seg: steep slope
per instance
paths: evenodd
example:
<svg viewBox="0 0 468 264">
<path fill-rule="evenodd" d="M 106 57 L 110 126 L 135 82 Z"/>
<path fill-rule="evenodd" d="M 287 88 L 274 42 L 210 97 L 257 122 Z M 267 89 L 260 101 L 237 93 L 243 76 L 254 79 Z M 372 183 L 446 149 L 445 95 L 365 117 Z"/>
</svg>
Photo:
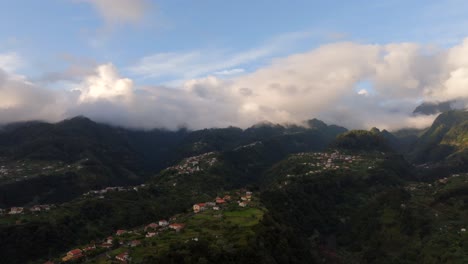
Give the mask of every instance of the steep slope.
<svg viewBox="0 0 468 264">
<path fill-rule="evenodd" d="M 450 163 L 459 161 L 460 162 L 467 161 L 468 141 L 468 111 L 450 111 L 439 115 L 430 128 L 420 137 L 415 146 L 413 151 L 409 155 L 412 161 L 419 163 L 434 162 L 446 162 Z"/>
</svg>

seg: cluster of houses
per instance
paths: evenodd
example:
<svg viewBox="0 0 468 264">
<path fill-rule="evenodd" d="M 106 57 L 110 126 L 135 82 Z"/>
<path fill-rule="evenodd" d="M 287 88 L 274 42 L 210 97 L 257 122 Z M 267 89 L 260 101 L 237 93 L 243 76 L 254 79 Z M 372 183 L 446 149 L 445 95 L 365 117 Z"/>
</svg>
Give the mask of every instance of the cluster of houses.
<svg viewBox="0 0 468 264">
<path fill-rule="evenodd" d="M 43 205 L 35 205 L 31 207 L 12 207 L 8 209 L 0 209 L 0 215 L 16 215 L 23 214 L 27 212 L 35 213 L 47 211 L 48 211 L 56 206 L 55 205 L 45 204 Z"/>
<path fill-rule="evenodd" d="M 104 195 L 111 192 L 121 192 L 134 191 L 138 191 L 142 188 L 146 187 L 145 183 L 137 186 L 121 187 L 122 186 L 114 187 L 107 187 L 103 189 L 99 190 L 92 190 L 83 194 L 83 196 L 87 196 L 85 197 L 92 196 L 97 196 L 100 198 L 104 198 Z"/>
<path fill-rule="evenodd" d="M 230 195 L 226 195 L 223 197 L 216 197 L 215 201 L 213 202 L 207 202 L 194 204 L 192 207 L 194 213 L 198 213 L 209 209 L 216 211 L 220 210 L 222 206 L 228 203 L 232 200 Z M 245 195 L 241 196 L 239 200 L 237 202 L 240 207 L 246 207 L 251 200 L 252 198 L 252 192 L 246 190 Z"/>
<path fill-rule="evenodd" d="M 310 171 L 306 172 L 306 175 L 315 174 L 320 173 L 327 170 L 349 169 L 352 164 L 363 160 L 362 156 L 356 155 L 351 155 L 343 154 L 338 151 L 335 151 L 331 153 L 324 152 L 312 153 L 300 153 L 293 156 L 293 158 L 302 158 L 306 157 L 313 158 L 313 162 L 305 162 L 301 164 L 311 167 Z M 291 177 L 295 175 L 287 175 L 287 177 Z"/>
<path fill-rule="evenodd" d="M 168 221 L 163 219 L 156 222 L 151 223 L 141 228 L 131 230 L 127 230 L 121 229 L 117 230 L 113 236 L 110 236 L 101 241 L 101 243 L 97 244 L 93 243 L 82 248 L 78 248 L 71 250 L 62 258 L 62 262 L 67 262 L 73 260 L 79 259 L 83 257 L 88 253 L 92 252 L 98 248 L 104 249 L 108 250 L 114 247 L 118 240 L 118 246 L 121 247 L 123 246 L 131 248 L 140 246 L 142 242 L 141 240 L 135 239 L 124 242 L 124 240 L 117 238 L 127 235 L 133 235 L 131 234 L 141 235 L 141 232 L 144 232 L 145 238 L 149 238 L 153 237 L 157 235 L 161 232 L 168 230 L 173 230 L 178 232 L 185 228 L 185 224 L 175 222 L 171 223 Z M 114 257 L 116 260 L 122 263 L 126 263 L 131 260 L 128 252 L 124 252 Z"/>
<path fill-rule="evenodd" d="M 152 238 L 167 230 L 172 230 L 178 232 L 182 230 L 186 227 L 184 223 L 175 222 L 176 218 L 174 217 L 169 221 L 162 219 L 156 222 L 153 222 L 141 227 L 131 230 L 120 229 L 115 232 L 115 234 L 104 239 L 99 244 L 93 243 L 82 248 L 78 248 L 71 250 L 62 258 L 62 262 L 66 262 L 79 259 L 99 248 L 109 250 L 113 248 L 118 240 L 118 247 L 137 247 L 141 245 L 141 240 L 129 239 L 132 235 L 140 235 L 146 238 Z M 221 210 L 222 207 L 233 200 L 230 195 L 226 195 L 223 197 L 216 197 L 215 201 L 195 204 L 192 208 L 195 214 L 208 209 L 217 210 Z M 252 198 L 252 192 L 244 190 L 242 192 L 238 192 L 239 196 L 239 200 L 237 202 L 240 207 L 246 207 Z M 121 263 L 128 263 L 131 259 L 128 250 L 115 256 L 115 260 Z M 125 239 L 118 239 L 119 237 L 128 239 L 128 241 L 124 242 Z M 193 239 L 198 241 L 198 238 Z M 126 237 L 125 235 L 130 235 Z"/>
<path fill-rule="evenodd" d="M 253 147 L 259 144 L 263 144 L 262 143 L 261 141 L 258 141 L 254 142 L 250 144 L 241 146 L 234 149 L 235 151 L 238 150 L 244 149 L 247 148 Z"/>
<path fill-rule="evenodd" d="M 206 168 L 208 168 L 214 165 L 217 160 L 214 156 L 215 152 L 209 152 L 201 155 L 191 157 L 184 159 L 181 163 L 181 164 L 174 166 L 168 168 L 168 170 L 174 170 L 178 172 L 176 173 L 183 174 L 190 174 L 196 172 L 202 171 Z"/>
</svg>

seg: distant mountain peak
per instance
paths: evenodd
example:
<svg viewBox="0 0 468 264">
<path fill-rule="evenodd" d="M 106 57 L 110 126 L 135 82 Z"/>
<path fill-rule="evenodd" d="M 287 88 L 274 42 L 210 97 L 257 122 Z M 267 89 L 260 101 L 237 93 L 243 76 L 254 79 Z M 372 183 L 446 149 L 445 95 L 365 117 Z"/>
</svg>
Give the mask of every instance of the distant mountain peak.
<svg viewBox="0 0 468 264">
<path fill-rule="evenodd" d="M 418 106 L 417 106 L 413 112 L 413 114 L 418 115 L 432 115 L 453 110 L 455 109 L 454 104 L 456 103 L 455 99 L 450 101 L 438 102 L 424 102 Z"/>
</svg>

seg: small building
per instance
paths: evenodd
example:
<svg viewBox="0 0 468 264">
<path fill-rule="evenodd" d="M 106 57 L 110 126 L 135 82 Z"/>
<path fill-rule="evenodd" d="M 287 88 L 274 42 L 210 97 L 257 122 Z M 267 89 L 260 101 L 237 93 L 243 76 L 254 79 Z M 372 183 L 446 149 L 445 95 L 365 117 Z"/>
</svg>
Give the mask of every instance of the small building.
<svg viewBox="0 0 468 264">
<path fill-rule="evenodd" d="M 216 203 L 214 202 L 206 202 L 205 205 L 205 207 L 212 207 L 216 206 Z"/>
<path fill-rule="evenodd" d="M 226 201 L 230 201 L 231 200 L 231 196 L 230 195 L 226 195 L 222 198 Z"/>
<path fill-rule="evenodd" d="M 239 205 L 241 207 L 246 207 L 247 205 L 248 204 L 244 202 L 240 202 Z"/>
<path fill-rule="evenodd" d="M 156 223 L 152 223 L 148 224 L 145 228 L 145 231 L 149 229 L 155 230 L 160 226 Z"/>
<path fill-rule="evenodd" d="M 150 238 L 155 236 L 158 234 L 155 232 L 148 232 L 145 236 L 146 238 Z"/>
<path fill-rule="evenodd" d="M 117 236 L 120 236 L 128 232 L 125 230 L 117 230 L 116 233 Z"/>
<path fill-rule="evenodd" d="M 127 252 L 123 252 L 125 253 L 122 253 L 116 256 L 115 259 L 124 263 L 127 263 L 128 260 L 130 260 L 129 253 Z"/>
<path fill-rule="evenodd" d="M 114 245 L 111 243 L 105 242 L 100 245 L 103 249 L 104 248 L 108 249 L 112 247 Z"/>
<path fill-rule="evenodd" d="M 39 212 L 43 209 L 38 205 L 36 205 L 30 208 L 31 213 L 32 212 Z"/>
<path fill-rule="evenodd" d="M 110 236 L 106 238 L 105 242 L 111 244 L 113 243 L 113 238 L 114 237 Z"/>
<path fill-rule="evenodd" d="M 141 241 L 139 240 L 134 240 L 130 242 L 130 247 L 136 247 L 140 245 L 141 245 Z"/>
<path fill-rule="evenodd" d="M 219 197 L 217 197 L 216 200 L 216 204 L 223 204 L 227 202 L 223 199 Z"/>
<path fill-rule="evenodd" d="M 199 203 L 194 205 L 193 204 L 193 209 L 194 213 L 199 213 L 201 211 L 205 210 L 206 206 L 205 208 L 206 204 L 204 203 Z"/>
<path fill-rule="evenodd" d="M 80 258 L 84 255 L 83 254 L 81 249 L 76 249 L 69 251 L 66 256 L 62 258 L 62 261 L 66 262 L 71 260 L 75 260 Z"/>
<path fill-rule="evenodd" d="M 93 245 L 88 245 L 87 247 L 83 248 L 83 251 L 86 252 L 92 251 L 96 249 L 96 247 L 93 243 Z"/>
<path fill-rule="evenodd" d="M 169 227 L 169 228 L 174 230 L 178 232 L 184 228 L 185 226 L 185 224 L 177 223 L 172 223 L 174 224 L 170 224 Z"/>
<path fill-rule="evenodd" d="M 158 224 L 160 225 L 158 226 L 164 227 L 168 225 L 169 224 L 167 220 L 159 220 Z"/>
<path fill-rule="evenodd" d="M 218 206 L 214 206 L 213 209 L 213 210 L 218 211 L 220 208 Z"/>
<path fill-rule="evenodd" d="M 13 215 L 16 214 L 22 214 L 24 210 L 24 208 L 22 207 L 12 207 L 10 210 L 9 214 Z"/>
</svg>

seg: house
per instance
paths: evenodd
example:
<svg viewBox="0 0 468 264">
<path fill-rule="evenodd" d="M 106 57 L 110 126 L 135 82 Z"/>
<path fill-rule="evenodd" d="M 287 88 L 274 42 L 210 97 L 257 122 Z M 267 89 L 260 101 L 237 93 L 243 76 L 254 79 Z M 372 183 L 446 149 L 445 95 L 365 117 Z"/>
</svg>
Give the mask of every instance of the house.
<svg viewBox="0 0 468 264">
<path fill-rule="evenodd" d="M 148 232 L 145 236 L 146 238 L 150 238 L 155 236 L 158 234 L 155 232 Z"/>
<path fill-rule="evenodd" d="M 9 214 L 13 215 L 14 214 L 22 214 L 24 209 L 23 207 L 12 207 L 10 210 Z"/>
<path fill-rule="evenodd" d="M 185 224 L 177 223 L 172 223 L 174 224 L 170 224 L 169 227 L 169 228 L 174 230 L 178 232 L 178 231 L 182 230 L 185 226 Z"/>
<path fill-rule="evenodd" d="M 114 245 L 111 243 L 105 242 L 101 244 L 101 247 L 104 248 L 108 249 L 112 247 Z"/>
<path fill-rule="evenodd" d="M 244 202 L 240 202 L 239 205 L 241 207 L 246 207 L 247 205 L 248 204 Z"/>
<path fill-rule="evenodd" d="M 223 199 L 219 197 L 216 198 L 216 203 L 219 204 L 223 204 L 227 202 Z"/>
<path fill-rule="evenodd" d="M 129 259 L 130 261 L 129 254 L 128 252 L 123 252 L 125 253 L 122 253 L 116 256 L 115 258 L 119 261 L 126 263 Z"/>
<path fill-rule="evenodd" d="M 113 238 L 114 237 L 110 236 L 108 237 L 107 237 L 105 242 L 111 244 L 113 243 Z"/>
<path fill-rule="evenodd" d="M 199 213 L 201 211 L 205 210 L 205 208 L 206 204 L 204 203 L 201 203 L 193 205 L 193 209 L 194 213 Z"/>
<path fill-rule="evenodd" d="M 76 249 L 69 251 L 66 256 L 62 258 L 62 261 L 67 262 L 65 261 L 74 260 L 80 258 L 83 256 L 82 250 L 80 249 Z"/>
<path fill-rule="evenodd" d="M 145 231 L 149 229 L 153 229 L 154 230 L 158 228 L 159 227 L 158 224 L 154 223 L 152 223 L 148 224 L 145 228 Z"/>
<path fill-rule="evenodd" d="M 4 214 L 5 213 L 5 209 L 1 209 L 0 207 L 0 214 Z"/>
<path fill-rule="evenodd" d="M 130 247 L 136 247 L 140 245 L 141 245 L 141 241 L 139 240 L 134 240 L 130 242 Z"/>
<path fill-rule="evenodd" d="M 230 195 L 226 195 L 222 198 L 226 201 L 230 201 L 231 200 L 231 196 Z"/>
<path fill-rule="evenodd" d="M 120 236 L 128 232 L 125 230 L 117 230 L 116 233 L 117 236 Z"/>
<path fill-rule="evenodd" d="M 213 209 L 213 210 L 218 211 L 220 208 L 218 206 L 214 206 Z"/>
<path fill-rule="evenodd" d="M 31 213 L 32 212 L 39 212 L 43 209 L 38 205 L 36 205 L 30 208 Z"/>
<path fill-rule="evenodd" d="M 91 251 L 96 249 L 96 247 L 93 243 L 93 245 L 90 245 L 84 248 L 83 249 L 84 253 L 85 252 Z"/>
<path fill-rule="evenodd" d="M 205 205 L 205 207 L 212 207 L 216 206 L 216 203 L 214 202 L 206 202 Z"/>
<path fill-rule="evenodd" d="M 159 220 L 158 224 L 160 225 L 158 226 L 164 227 L 168 225 L 169 224 L 167 220 Z"/>
<path fill-rule="evenodd" d="M 245 196 L 242 196 L 241 199 L 242 201 L 246 201 L 249 199 Z"/>
</svg>

